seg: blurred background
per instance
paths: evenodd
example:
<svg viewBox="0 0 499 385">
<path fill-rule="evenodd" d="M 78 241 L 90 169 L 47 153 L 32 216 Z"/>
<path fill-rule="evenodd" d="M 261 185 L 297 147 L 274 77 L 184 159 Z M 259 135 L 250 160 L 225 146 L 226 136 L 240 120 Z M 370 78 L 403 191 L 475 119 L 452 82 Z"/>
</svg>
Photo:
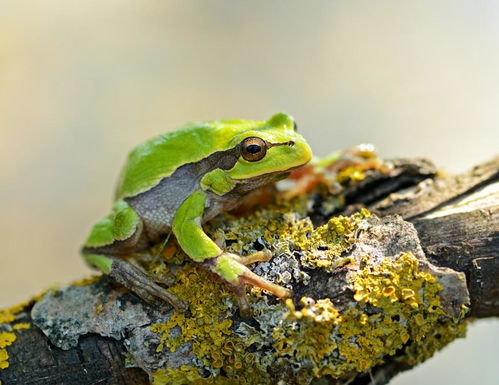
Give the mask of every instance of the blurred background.
<svg viewBox="0 0 499 385">
<path fill-rule="evenodd" d="M 281 109 L 292 114 L 317 155 L 324 155 L 333 150 L 367 142 L 374 143 L 383 157 L 424 156 L 432 159 L 447 172 L 460 172 L 497 154 L 499 134 L 499 1 L 438 1 L 251 1 L 219 0 L 201 1 L 67 0 L 0 1 L 0 245 L 0 307 L 10 306 L 52 285 L 86 277 L 90 272 L 77 253 L 91 225 L 108 211 L 116 178 L 128 151 L 143 140 L 193 120 L 230 118 L 265 119 Z M 468 339 L 456 341 L 430 361 L 395 379 L 392 384 L 440 383 L 467 384 L 481 378 L 480 384 L 496 384 L 497 348 L 499 344 L 499 321 L 480 321 L 470 327 Z"/>
</svg>

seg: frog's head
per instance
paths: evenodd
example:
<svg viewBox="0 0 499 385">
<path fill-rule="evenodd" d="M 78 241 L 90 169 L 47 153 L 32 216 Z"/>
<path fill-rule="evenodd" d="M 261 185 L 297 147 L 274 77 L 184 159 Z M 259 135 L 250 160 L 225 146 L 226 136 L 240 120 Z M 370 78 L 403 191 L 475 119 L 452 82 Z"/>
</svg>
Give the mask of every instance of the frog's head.
<svg viewBox="0 0 499 385">
<path fill-rule="evenodd" d="M 292 117 L 284 113 L 277 113 L 265 122 L 255 122 L 255 127 L 250 127 L 232 138 L 232 144 L 237 148 L 239 155 L 237 162 L 227 173 L 233 180 L 245 181 L 250 180 L 255 181 L 260 177 L 264 179 L 277 179 L 280 175 L 288 172 L 309 162 L 312 156 L 311 150 L 305 139 L 297 131 L 297 126 Z"/>
</svg>

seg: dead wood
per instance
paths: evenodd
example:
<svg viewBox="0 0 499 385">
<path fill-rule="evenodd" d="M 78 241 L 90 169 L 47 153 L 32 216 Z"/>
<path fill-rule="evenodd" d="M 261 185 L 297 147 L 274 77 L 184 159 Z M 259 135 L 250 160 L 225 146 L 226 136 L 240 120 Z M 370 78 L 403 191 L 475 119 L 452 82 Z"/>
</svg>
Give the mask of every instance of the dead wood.
<svg viewBox="0 0 499 385">
<path fill-rule="evenodd" d="M 397 226 L 405 229 L 405 222 L 392 215 L 398 215 L 414 225 L 419 243 L 412 246 L 416 253 L 419 246 L 434 267 L 448 268 L 464 273 L 471 302 L 471 310 L 466 316 L 480 318 L 499 315 L 499 158 L 495 158 L 462 175 L 445 177 L 438 174 L 430 162 L 423 160 L 398 160 L 393 162 L 393 172 L 368 178 L 346 192 L 347 206 L 341 211 L 346 214 L 363 205 L 380 217 L 378 226 Z M 32 322 L 31 328 L 17 331 L 17 341 L 8 348 L 10 367 L 0 371 L 0 380 L 9 385 L 32 384 L 149 384 L 148 374 L 138 368 L 125 368 L 125 359 L 130 347 L 124 344 L 142 343 L 147 344 L 147 340 L 125 339 L 118 329 L 108 332 L 113 337 L 103 337 L 90 331 L 76 340 L 76 345 L 64 350 L 57 347 L 33 324 L 31 304 L 18 314 L 15 323 Z M 339 303 L 346 290 L 340 276 L 317 272 L 314 281 L 316 286 L 294 288 L 297 297 L 312 291 L 318 292 L 320 296 L 334 298 Z M 373 380 L 378 385 L 387 383 L 392 376 L 411 367 L 389 360 L 382 365 L 375 367 L 370 373 L 352 378 L 351 384 L 368 384 Z M 131 302 L 138 301 L 133 295 L 115 289 L 107 279 L 103 278 L 97 283 L 102 292 L 108 290 L 109 296 L 116 292 L 127 297 Z M 169 357 L 169 362 L 189 353 L 180 349 Z M 154 309 L 148 311 L 148 316 L 160 317 L 164 312 Z M 95 291 L 84 294 L 90 297 L 98 295 Z M 122 297 L 115 297 L 119 308 Z M 140 326 L 147 327 L 147 322 L 142 320 Z M 376 236 L 368 236 L 365 241 L 372 240 Z M 390 236 L 389 232 L 384 232 L 384 237 Z M 143 361 L 143 368 L 149 364 Z M 340 383 L 330 379 L 330 383 Z"/>
</svg>

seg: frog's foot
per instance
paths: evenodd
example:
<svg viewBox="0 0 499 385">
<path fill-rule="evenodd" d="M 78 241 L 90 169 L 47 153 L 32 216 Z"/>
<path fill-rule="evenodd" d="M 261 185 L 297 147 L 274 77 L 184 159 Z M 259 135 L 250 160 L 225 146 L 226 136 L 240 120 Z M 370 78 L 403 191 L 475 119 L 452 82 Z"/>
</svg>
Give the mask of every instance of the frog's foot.
<svg viewBox="0 0 499 385">
<path fill-rule="evenodd" d="M 154 280 L 141 268 L 121 258 L 101 255 L 85 255 L 87 262 L 101 270 L 108 275 L 115 281 L 121 284 L 146 301 L 150 303 L 157 299 L 163 300 L 171 305 L 177 310 L 182 312 L 187 310 L 187 304 L 176 296 L 154 282 Z"/>
<path fill-rule="evenodd" d="M 154 301 L 155 298 L 160 299 L 170 304 L 177 310 L 182 312 L 187 310 L 187 304 L 176 296 L 154 282 L 154 280 L 143 270 L 120 258 L 112 258 L 113 260 L 109 274 L 114 280 L 126 287 L 143 299 L 149 302 Z"/>
<path fill-rule="evenodd" d="M 249 308 L 247 299 L 244 290 L 244 285 L 249 284 L 267 291 L 280 298 L 289 298 L 292 292 L 288 289 L 273 283 L 264 278 L 259 276 L 246 267 L 245 264 L 252 263 L 258 261 L 265 261 L 269 259 L 269 251 L 263 251 L 251 255 L 247 257 L 241 257 L 230 253 L 224 252 L 216 257 L 204 262 L 203 265 L 218 275 L 231 284 L 236 295 L 242 314 Z"/>
<path fill-rule="evenodd" d="M 176 281 L 174 274 L 170 273 L 165 274 L 161 273 L 149 272 L 134 258 L 127 261 L 127 262 L 132 264 L 151 280 L 156 283 L 162 284 L 164 286 L 168 287 L 173 285 Z"/>
</svg>

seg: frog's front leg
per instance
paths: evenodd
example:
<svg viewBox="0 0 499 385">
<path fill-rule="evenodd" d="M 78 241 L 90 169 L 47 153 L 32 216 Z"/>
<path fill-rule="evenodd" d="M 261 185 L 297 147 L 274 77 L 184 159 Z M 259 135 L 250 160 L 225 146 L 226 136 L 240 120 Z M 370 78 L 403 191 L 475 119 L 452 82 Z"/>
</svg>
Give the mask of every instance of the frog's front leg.
<svg viewBox="0 0 499 385">
<path fill-rule="evenodd" d="M 272 254 L 267 250 L 258 252 L 246 257 L 239 256 L 231 253 L 225 252 L 218 247 L 215 242 L 208 237 L 201 227 L 201 220 L 205 209 L 206 193 L 201 190 L 197 190 L 182 203 L 175 216 L 172 228 L 179 244 L 189 257 L 215 273 L 233 286 L 243 313 L 247 309 L 248 305 L 244 290 L 244 284 L 250 284 L 268 291 L 280 298 L 286 298 L 292 295 L 290 291 L 263 278 L 252 272 L 245 265 L 260 261 L 268 261 Z"/>
<path fill-rule="evenodd" d="M 222 252 L 221 254 L 211 260 L 204 261 L 203 264 L 222 277 L 231 284 L 236 285 L 250 284 L 268 291 L 276 296 L 280 298 L 288 298 L 291 294 L 290 290 L 275 284 L 254 273 L 241 262 L 241 259 L 246 262 L 253 263 L 257 261 L 261 261 L 264 259 L 260 259 L 260 251 L 257 259 L 253 259 L 253 254 L 246 258 L 227 252 Z"/>
</svg>

